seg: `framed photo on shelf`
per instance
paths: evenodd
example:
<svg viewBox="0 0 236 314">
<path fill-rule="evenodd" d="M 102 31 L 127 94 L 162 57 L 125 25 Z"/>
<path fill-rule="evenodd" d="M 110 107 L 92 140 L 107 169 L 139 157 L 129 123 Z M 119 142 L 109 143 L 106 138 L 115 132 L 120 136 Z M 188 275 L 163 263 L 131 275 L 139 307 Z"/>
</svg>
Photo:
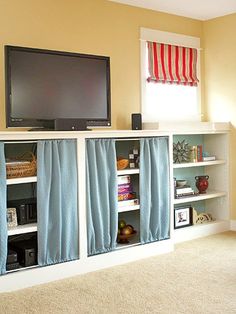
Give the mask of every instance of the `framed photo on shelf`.
<svg viewBox="0 0 236 314">
<path fill-rule="evenodd" d="M 7 224 L 8 228 L 13 228 L 17 226 L 18 225 L 17 222 L 17 217 L 16 208 L 7 208 Z"/>
<path fill-rule="evenodd" d="M 174 229 L 181 228 L 189 226 L 193 225 L 192 224 L 192 207 L 189 205 L 185 205 L 187 206 L 179 207 L 175 208 L 174 211 Z"/>
</svg>

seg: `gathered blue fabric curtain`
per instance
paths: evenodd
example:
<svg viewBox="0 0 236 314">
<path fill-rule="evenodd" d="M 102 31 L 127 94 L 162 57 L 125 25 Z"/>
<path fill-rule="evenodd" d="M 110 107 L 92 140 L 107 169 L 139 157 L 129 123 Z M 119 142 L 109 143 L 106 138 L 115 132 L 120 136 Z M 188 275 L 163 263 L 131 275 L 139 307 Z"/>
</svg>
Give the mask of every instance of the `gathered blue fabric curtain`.
<svg viewBox="0 0 236 314">
<path fill-rule="evenodd" d="M 110 251 L 115 248 L 118 228 L 118 192 L 117 177 L 116 160 L 115 139 L 88 139 L 86 142 L 86 168 L 87 190 L 87 225 L 88 247 L 88 255 L 92 255 Z"/>
<path fill-rule="evenodd" d="M 4 274 L 6 271 L 7 249 L 8 236 L 7 229 L 7 217 L 6 210 L 7 206 L 6 199 L 6 167 L 5 160 L 4 147 L 4 143 L 0 142 L 0 274 Z"/>
<path fill-rule="evenodd" d="M 170 193 L 169 170 L 168 137 L 157 137 L 153 138 L 142 138 L 140 142 L 140 239 L 142 244 L 169 238 L 170 222 L 169 211 L 170 213 Z"/>
<path fill-rule="evenodd" d="M 78 202 L 77 164 L 77 145 L 76 140 L 48 140 L 46 141 L 39 141 L 37 147 L 37 202 L 38 224 L 38 264 L 42 266 L 77 259 L 79 258 Z"/>
</svg>

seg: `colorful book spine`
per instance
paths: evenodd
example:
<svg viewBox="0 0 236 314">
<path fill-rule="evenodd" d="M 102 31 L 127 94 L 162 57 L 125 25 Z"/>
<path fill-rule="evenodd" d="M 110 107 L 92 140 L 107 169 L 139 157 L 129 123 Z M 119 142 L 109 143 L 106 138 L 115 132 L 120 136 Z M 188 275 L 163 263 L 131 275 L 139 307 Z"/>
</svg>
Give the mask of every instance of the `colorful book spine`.
<svg viewBox="0 0 236 314">
<path fill-rule="evenodd" d="M 197 146 L 191 146 L 190 151 L 190 162 L 197 162 Z"/>
<path fill-rule="evenodd" d="M 203 149 L 202 145 L 197 145 L 197 161 L 199 162 L 203 161 Z"/>
<path fill-rule="evenodd" d="M 118 196 L 118 201 L 121 201 L 135 199 L 136 197 L 136 193 L 134 192 L 129 192 L 127 193 L 119 193 Z"/>
<path fill-rule="evenodd" d="M 118 193 L 125 193 L 132 192 L 133 188 L 131 183 L 126 183 L 128 184 L 118 184 Z"/>
</svg>

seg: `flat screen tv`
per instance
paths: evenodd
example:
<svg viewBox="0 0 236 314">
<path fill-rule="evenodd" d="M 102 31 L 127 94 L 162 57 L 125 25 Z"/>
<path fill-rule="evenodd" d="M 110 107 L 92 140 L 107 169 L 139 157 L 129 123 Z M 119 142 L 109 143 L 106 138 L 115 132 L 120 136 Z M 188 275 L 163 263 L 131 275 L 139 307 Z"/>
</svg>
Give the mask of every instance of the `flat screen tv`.
<svg viewBox="0 0 236 314">
<path fill-rule="evenodd" d="M 86 127 L 90 128 L 97 127 L 105 127 L 110 126 L 111 122 L 110 72 L 110 58 L 105 56 L 100 56 L 39 49 L 11 46 L 5 46 L 5 64 L 6 86 L 6 121 L 7 127 L 50 128 L 54 128 L 55 121 L 59 121 L 58 125 L 66 128 L 64 129 L 80 129 Z"/>
</svg>

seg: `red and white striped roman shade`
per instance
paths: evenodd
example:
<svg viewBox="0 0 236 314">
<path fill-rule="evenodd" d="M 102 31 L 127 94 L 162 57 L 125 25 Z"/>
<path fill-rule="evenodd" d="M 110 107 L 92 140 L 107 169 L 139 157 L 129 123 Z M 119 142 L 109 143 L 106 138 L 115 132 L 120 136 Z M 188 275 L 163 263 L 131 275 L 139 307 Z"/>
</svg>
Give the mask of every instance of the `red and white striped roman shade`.
<svg viewBox="0 0 236 314">
<path fill-rule="evenodd" d="M 153 42 L 147 42 L 148 52 L 149 73 L 148 82 L 157 82 L 195 86 L 196 86 L 199 81 L 197 77 L 197 71 L 196 67 L 197 63 L 197 49 L 177 46 L 172 45 Z"/>
</svg>

